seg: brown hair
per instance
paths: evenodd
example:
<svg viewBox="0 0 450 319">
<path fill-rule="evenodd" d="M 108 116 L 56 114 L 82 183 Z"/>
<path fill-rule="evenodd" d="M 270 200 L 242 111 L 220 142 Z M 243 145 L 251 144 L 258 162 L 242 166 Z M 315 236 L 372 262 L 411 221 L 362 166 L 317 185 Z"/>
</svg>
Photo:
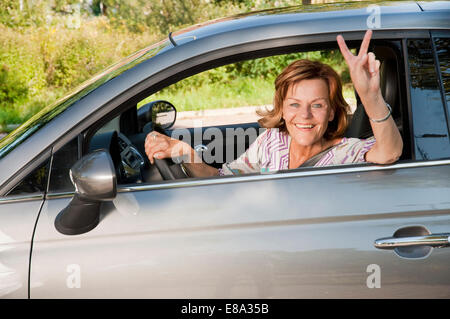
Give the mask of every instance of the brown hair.
<svg viewBox="0 0 450 319">
<path fill-rule="evenodd" d="M 290 87 L 304 79 L 324 79 L 328 86 L 329 98 L 331 106 L 335 113 L 334 118 L 328 125 L 327 130 L 323 136 L 327 139 L 331 139 L 343 136 L 348 124 L 347 115 L 347 111 L 349 107 L 342 94 L 342 84 L 339 76 L 330 66 L 317 61 L 312 61 L 303 59 L 295 61 L 286 67 L 278 76 L 275 81 L 274 107 L 272 110 L 260 111 L 258 113 L 262 118 L 258 121 L 261 127 L 270 128 L 278 128 L 282 131 L 287 131 L 285 123 L 282 114 L 283 102 Z"/>
</svg>

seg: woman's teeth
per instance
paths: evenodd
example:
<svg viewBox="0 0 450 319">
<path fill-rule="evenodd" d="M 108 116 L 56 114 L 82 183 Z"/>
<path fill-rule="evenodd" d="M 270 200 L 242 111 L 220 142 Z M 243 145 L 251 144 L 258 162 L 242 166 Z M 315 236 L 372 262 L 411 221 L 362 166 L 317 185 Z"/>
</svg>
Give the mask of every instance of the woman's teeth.
<svg viewBox="0 0 450 319">
<path fill-rule="evenodd" d="M 314 125 L 310 124 L 311 125 L 306 125 L 296 124 L 294 125 L 298 128 L 305 129 L 309 129 L 314 127 Z"/>
</svg>

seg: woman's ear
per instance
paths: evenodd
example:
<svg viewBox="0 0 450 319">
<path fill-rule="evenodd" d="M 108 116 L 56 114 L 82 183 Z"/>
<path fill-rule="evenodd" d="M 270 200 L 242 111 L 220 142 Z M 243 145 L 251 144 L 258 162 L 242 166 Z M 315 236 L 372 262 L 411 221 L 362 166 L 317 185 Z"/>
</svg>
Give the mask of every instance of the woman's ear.
<svg viewBox="0 0 450 319">
<path fill-rule="evenodd" d="M 330 122 L 334 120 L 335 112 L 335 111 L 331 106 L 331 108 L 328 121 Z"/>
<path fill-rule="evenodd" d="M 285 121 L 284 112 L 283 113 L 283 108 L 282 106 L 279 112 L 280 121 Z"/>
</svg>

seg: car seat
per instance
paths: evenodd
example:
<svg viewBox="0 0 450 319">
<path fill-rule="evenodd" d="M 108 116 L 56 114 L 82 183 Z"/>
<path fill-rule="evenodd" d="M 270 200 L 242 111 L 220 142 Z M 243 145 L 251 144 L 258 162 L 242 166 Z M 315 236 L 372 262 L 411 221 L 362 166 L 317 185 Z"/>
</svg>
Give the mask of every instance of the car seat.
<svg viewBox="0 0 450 319">
<path fill-rule="evenodd" d="M 380 67 L 380 88 L 383 96 L 386 102 L 389 103 L 392 108 L 392 115 L 394 119 L 399 120 L 396 116 L 398 113 L 398 107 L 397 103 L 398 97 L 398 76 L 397 63 L 395 57 L 391 57 L 383 60 Z M 361 102 L 358 95 L 357 98 L 357 106 L 350 123 L 344 135 L 346 137 L 363 138 L 367 138 L 373 135 L 373 134 L 369 119 Z M 375 51 L 375 53 L 378 58 L 378 54 Z"/>
</svg>

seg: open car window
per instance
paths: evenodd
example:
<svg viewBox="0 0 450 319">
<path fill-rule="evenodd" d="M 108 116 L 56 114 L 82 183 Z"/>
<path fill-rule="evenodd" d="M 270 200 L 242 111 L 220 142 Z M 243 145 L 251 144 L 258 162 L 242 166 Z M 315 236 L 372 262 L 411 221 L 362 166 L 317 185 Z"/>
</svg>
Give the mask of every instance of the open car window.
<svg viewBox="0 0 450 319">
<path fill-rule="evenodd" d="M 265 130 L 257 122 L 260 117 L 256 111 L 272 108 L 275 78 L 291 62 L 301 59 L 317 60 L 331 66 L 340 76 L 343 86 L 343 95 L 349 106 L 348 116 L 350 123 L 344 137 L 367 139 L 373 135 L 368 118 L 364 113 L 363 107 L 353 87 L 347 66 L 338 48 L 327 49 L 283 54 L 245 60 L 218 66 L 185 78 L 167 86 L 137 102 L 99 128 L 92 139 L 89 149 L 104 148 L 109 150 L 117 170 L 119 184 L 138 183 L 157 183 L 163 180 L 162 176 L 146 157 L 144 145 L 146 135 L 154 129 L 155 118 L 149 113 L 151 108 L 160 103 L 172 105 L 176 110 L 173 123 L 163 130 L 164 134 L 188 143 L 201 157 L 204 162 L 217 169 L 239 157 Z M 380 69 L 382 90 L 386 100 L 392 107 L 392 114 L 404 139 L 409 133 L 409 129 L 405 93 L 405 79 L 400 76 L 404 73 L 401 41 L 373 41 L 372 48 L 382 63 Z M 412 159 L 408 140 L 401 159 Z M 175 174 L 175 179 L 185 179 L 191 177 L 182 169 Z M 175 161 L 173 166 L 180 166 Z"/>
<path fill-rule="evenodd" d="M 189 77 L 171 85 L 155 93 L 138 103 L 138 108 L 147 103 L 157 100 L 165 100 L 170 102 L 177 108 L 177 120 L 172 128 L 190 128 L 204 126 L 214 126 L 240 124 L 255 122 L 260 118 L 255 111 L 272 107 L 274 92 L 274 80 L 290 63 L 301 59 L 318 60 L 333 66 L 343 80 L 344 88 L 343 93 L 351 108 L 353 113 L 356 108 L 356 100 L 348 69 L 342 56 L 338 50 L 321 50 L 315 51 L 294 53 L 247 60 L 218 67 Z"/>
</svg>

